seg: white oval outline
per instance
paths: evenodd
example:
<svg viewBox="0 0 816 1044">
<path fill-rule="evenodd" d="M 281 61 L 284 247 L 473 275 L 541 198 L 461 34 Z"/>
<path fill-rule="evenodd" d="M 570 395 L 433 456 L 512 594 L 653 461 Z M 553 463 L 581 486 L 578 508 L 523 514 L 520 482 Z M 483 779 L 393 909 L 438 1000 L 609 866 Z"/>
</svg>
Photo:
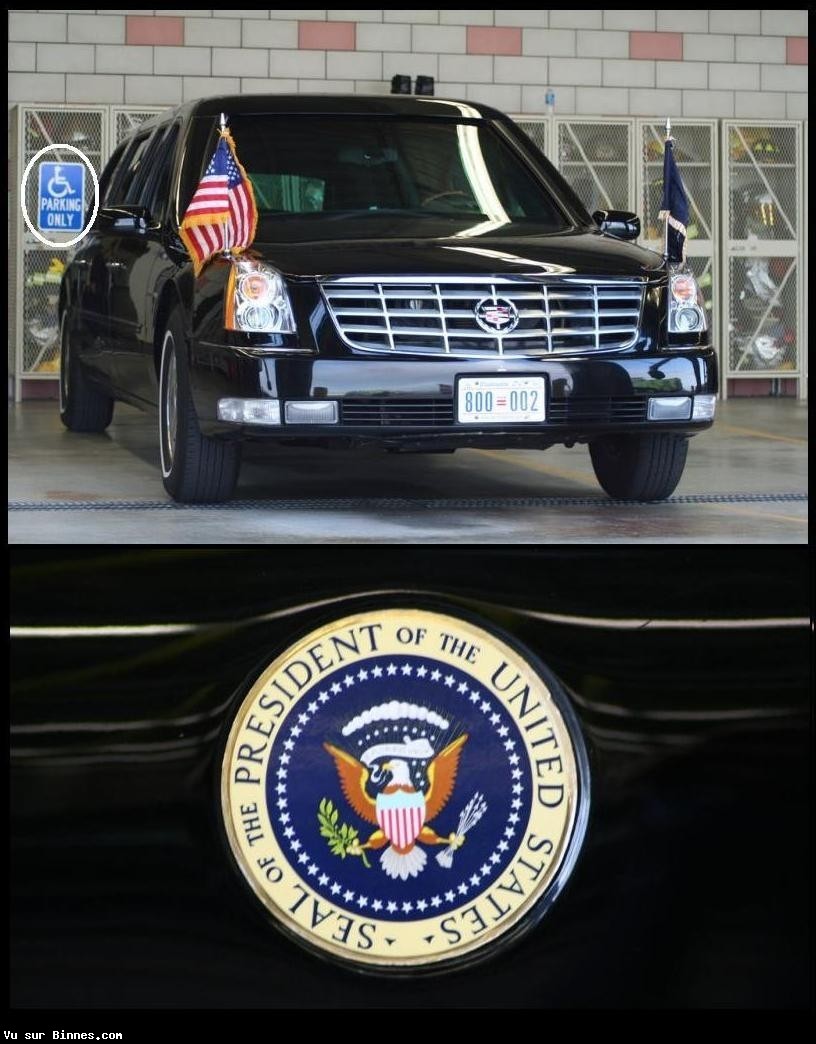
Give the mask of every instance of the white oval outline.
<svg viewBox="0 0 816 1044">
<path fill-rule="evenodd" d="M 99 182 L 92 163 L 82 151 L 70 144 L 54 144 L 45 147 L 37 152 L 26 166 L 21 184 L 21 194 L 20 203 L 23 216 L 28 228 L 37 239 L 49 248 L 60 249 L 69 247 L 80 241 L 90 230 L 98 213 L 99 205 Z M 26 183 L 32 167 L 37 160 L 45 153 L 54 149 L 65 149 L 78 155 L 90 170 L 94 185 L 95 193 L 95 201 L 92 216 L 86 228 L 76 237 L 68 241 L 56 243 L 48 240 L 35 229 L 30 220 L 26 208 L 25 197 Z"/>
</svg>

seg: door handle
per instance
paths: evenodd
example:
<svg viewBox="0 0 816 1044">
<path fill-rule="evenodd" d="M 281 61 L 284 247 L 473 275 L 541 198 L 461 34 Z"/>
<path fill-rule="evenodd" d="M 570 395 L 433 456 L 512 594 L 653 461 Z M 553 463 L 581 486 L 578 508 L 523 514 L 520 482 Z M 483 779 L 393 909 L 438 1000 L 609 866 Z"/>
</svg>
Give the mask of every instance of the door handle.
<svg viewBox="0 0 816 1044">
<path fill-rule="evenodd" d="M 105 262 L 106 267 L 110 269 L 123 269 L 127 267 L 125 263 L 120 261 L 114 260 L 110 260 Z"/>
</svg>

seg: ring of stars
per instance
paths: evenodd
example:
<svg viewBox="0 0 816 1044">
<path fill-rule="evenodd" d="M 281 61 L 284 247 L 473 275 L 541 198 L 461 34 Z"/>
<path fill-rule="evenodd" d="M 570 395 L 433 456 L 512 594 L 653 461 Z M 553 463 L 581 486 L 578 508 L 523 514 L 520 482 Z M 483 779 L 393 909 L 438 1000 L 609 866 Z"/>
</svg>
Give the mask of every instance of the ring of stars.
<svg viewBox="0 0 816 1044">
<path fill-rule="evenodd" d="M 305 851 L 290 822 L 291 816 L 287 811 L 286 782 L 295 741 L 288 737 L 283 743 L 284 750 L 276 776 L 279 782 L 275 788 L 278 819 L 284 828 L 282 832 L 295 856 L 296 863 L 304 868 L 306 875 L 313 878 L 333 896 L 342 898 L 346 904 L 378 912 L 411 914 L 415 910 L 420 913 L 457 903 L 460 897 L 481 888 L 481 881 L 492 874 L 510 847 L 509 840 L 518 833 L 524 788 L 515 741 L 508 737 L 510 730 L 484 697 L 484 693 L 463 681 L 457 685 L 455 676 L 406 662 L 389 662 L 384 670 L 378 665 L 368 670 L 361 668 L 355 673 L 347 673 L 343 678 L 322 690 L 297 717 L 298 724 L 289 731 L 296 739 L 314 715 L 335 696 L 370 678 L 402 676 L 416 676 L 445 686 L 468 700 L 483 713 L 507 752 L 513 782 L 511 808 L 507 826 L 495 849 L 469 878 L 458 883 L 456 887 L 426 899 L 399 901 L 374 899 L 346 888 L 322 871 Z M 368 735 L 376 736 L 381 733 L 406 731 L 405 725 L 382 726 Z M 410 729 L 416 734 L 417 726 Z"/>
</svg>

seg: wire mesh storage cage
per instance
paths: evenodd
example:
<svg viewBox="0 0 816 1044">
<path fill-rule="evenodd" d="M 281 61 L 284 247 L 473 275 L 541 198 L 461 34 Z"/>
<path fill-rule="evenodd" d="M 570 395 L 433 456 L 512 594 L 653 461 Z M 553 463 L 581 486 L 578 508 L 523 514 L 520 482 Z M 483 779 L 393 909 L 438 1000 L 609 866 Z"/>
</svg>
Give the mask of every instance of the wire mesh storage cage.
<svg viewBox="0 0 816 1044">
<path fill-rule="evenodd" d="M 162 108 L 148 108 L 128 106 L 111 106 L 111 129 L 110 133 L 111 147 L 111 153 L 126 138 L 144 122 L 166 110 Z"/>
<path fill-rule="evenodd" d="M 601 209 L 634 210 L 635 197 L 633 143 L 634 121 L 630 119 L 588 119 L 577 117 L 554 117 L 555 145 L 551 159 L 591 212 Z"/>
<path fill-rule="evenodd" d="M 98 173 L 106 160 L 108 147 L 107 126 L 108 110 L 106 106 L 54 106 L 45 107 L 19 106 L 12 112 L 11 165 L 15 175 L 12 186 L 11 256 L 18 262 L 10 266 L 10 367 L 16 375 L 16 394 L 19 399 L 22 379 L 55 378 L 59 368 L 59 338 L 57 310 L 60 283 L 69 248 L 50 247 L 38 240 L 25 224 L 20 206 L 21 180 L 27 165 L 43 148 L 68 145 L 80 150 Z M 26 181 L 24 202 L 30 219 L 37 228 L 39 196 L 38 170 L 36 164 Z M 70 163 L 82 162 L 76 153 L 63 147 L 52 149 L 43 156 L 43 161 Z M 82 214 L 86 214 L 95 201 L 92 177 L 85 176 Z M 73 232 L 52 230 L 42 234 L 55 243 L 67 242 L 75 236 Z"/>
<path fill-rule="evenodd" d="M 10 257 L 18 261 L 9 265 L 9 375 L 15 377 L 15 397 L 20 400 L 23 381 L 57 378 L 59 370 L 59 336 L 57 310 L 60 282 L 70 247 L 50 247 L 38 240 L 25 224 L 20 205 L 21 180 L 26 167 L 37 153 L 49 146 L 69 145 L 80 150 L 92 164 L 98 176 L 116 146 L 143 122 L 163 109 L 126 106 L 21 106 L 12 109 L 11 120 L 12 217 L 10 223 Z M 36 229 L 39 195 L 38 164 L 34 164 L 26 183 L 26 212 Z M 41 162 L 79 162 L 77 154 L 64 148 L 54 148 L 44 155 Z M 93 179 L 86 174 L 81 212 L 86 216 L 94 201 Z M 74 233 L 51 231 L 43 234 L 55 244 L 73 239 Z"/>
<path fill-rule="evenodd" d="M 803 361 L 806 355 L 806 328 L 803 318 L 802 124 L 795 122 L 723 121 L 721 145 L 724 176 L 724 250 L 723 254 L 724 318 L 722 330 L 726 378 L 796 378 L 800 395 L 804 396 Z"/>
</svg>

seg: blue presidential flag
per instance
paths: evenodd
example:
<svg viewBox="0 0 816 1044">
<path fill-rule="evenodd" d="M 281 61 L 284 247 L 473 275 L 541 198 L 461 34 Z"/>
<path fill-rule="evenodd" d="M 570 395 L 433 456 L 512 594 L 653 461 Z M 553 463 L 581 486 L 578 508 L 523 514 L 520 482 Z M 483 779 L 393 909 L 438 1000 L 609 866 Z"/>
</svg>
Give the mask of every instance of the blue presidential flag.
<svg viewBox="0 0 816 1044">
<path fill-rule="evenodd" d="M 664 155 L 663 188 L 660 217 L 666 224 L 666 256 L 669 261 L 684 261 L 689 207 L 688 197 L 674 157 L 674 139 L 668 138 L 665 144 Z"/>
</svg>

